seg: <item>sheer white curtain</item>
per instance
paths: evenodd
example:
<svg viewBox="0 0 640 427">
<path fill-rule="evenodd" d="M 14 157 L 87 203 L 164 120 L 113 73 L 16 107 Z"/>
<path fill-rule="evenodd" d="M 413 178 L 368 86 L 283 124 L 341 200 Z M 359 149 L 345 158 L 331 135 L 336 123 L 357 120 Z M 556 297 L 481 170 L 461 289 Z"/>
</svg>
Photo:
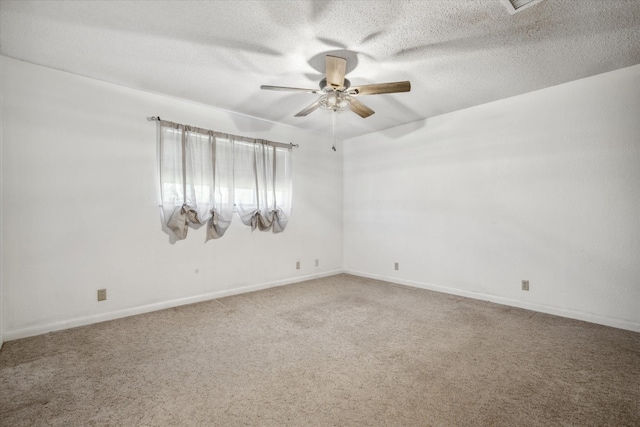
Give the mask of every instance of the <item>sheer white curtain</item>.
<svg viewBox="0 0 640 427">
<path fill-rule="evenodd" d="M 235 204 L 241 220 L 244 224 L 264 231 L 270 229 L 275 233 L 282 232 L 285 228 L 291 211 L 291 148 L 271 145 L 259 140 L 255 143 L 236 142 L 234 147 L 235 159 Z"/>
<path fill-rule="evenodd" d="M 227 137 L 213 136 L 215 143 L 215 157 L 212 163 L 214 164 L 214 187 L 212 216 L 211 223 L 207 230 L 207 240 L 222 237 L 231 223 L 234 210 L 234 187 L 233 164 L 233 142 Z"/>
<path fill-rule="evenodd" d="M 181 240 L 187 236 L 189 222 L 196 224 L 207 224 L 207 240 L 222 237 L 231 222 L 233 211 L 233 168 L 227 159 L 233 156 L 231 140 L 218 137 L 209 131 L 168 122 L 160 122 L 160 172 L 163 216 L 166 226 Z"/>
<path fill-rule="evenodd" d="M 282 232 L 287 225 L 291 208 L 291 146 L 262 140 L 257 140 L 220 133 L 165 121 L 160 121 L 160 171 L 162 204 L 164 223 L 180 239 L 186 238 L 190 222 L 197 225 L 207 223 L 207 240 L 222 237 L 231 223 L 235 205 L 241 221 L 245 224 L 263 231 L 271 230 L 275 233 Z"/>
<path fill-rule="evenodd" d="M 287 225 L 291 213 L 292 195 L 292 164 L 291 147 L 287 148 L 275 147 L 274 153 L 275 157 L 275 171 L 274 188 L 273 192 L 274 196 L 273 225 L 273 233 L 283 232 Z"/>
</svg>

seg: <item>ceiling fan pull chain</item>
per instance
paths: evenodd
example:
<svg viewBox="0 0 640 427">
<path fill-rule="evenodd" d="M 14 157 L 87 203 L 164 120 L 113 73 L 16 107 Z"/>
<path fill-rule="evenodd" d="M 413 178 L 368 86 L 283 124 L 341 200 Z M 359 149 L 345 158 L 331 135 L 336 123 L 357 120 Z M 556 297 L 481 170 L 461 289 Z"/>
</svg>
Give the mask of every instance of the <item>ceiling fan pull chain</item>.
<svg viewBox="0 0 640 427">
<path fill-rule="evenodd" d="M 337 113 L 334 109 L 332 112 L 333 138 L 333 144 L 332 149 L 335 153 L 336 149 L 336 117 Z"/>
</svg>

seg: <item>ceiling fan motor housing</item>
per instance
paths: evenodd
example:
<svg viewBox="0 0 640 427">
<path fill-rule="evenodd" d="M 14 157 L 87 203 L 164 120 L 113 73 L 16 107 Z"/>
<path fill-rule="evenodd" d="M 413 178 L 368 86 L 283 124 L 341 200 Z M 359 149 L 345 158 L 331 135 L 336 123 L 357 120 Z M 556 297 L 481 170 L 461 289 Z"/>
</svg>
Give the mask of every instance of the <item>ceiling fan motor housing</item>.
<svg viewBox="0 0 640 427">
<path fill-rule="evenodd" d="M 337 90 L 337 89 L 327 84 L 327 79 L 325 78 L 320 81 L 319 86 L 323 91 L 333 91 Z M 344 79 L 343 88 L 340 90 L 345 90 L 349 88 L 350 86 L 350 81 L 346 78 Z"/>
</svg>

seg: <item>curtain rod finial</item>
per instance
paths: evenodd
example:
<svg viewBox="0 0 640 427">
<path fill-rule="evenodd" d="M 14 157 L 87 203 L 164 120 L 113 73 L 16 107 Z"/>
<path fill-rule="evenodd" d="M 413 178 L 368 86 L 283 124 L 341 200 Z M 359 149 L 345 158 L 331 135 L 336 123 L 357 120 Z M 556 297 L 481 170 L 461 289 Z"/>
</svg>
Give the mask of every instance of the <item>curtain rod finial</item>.
<svg viewBox="0 0 640 427">
<path fill-rule="evenodd" d="M 150 116 L 152 117 L 147 117 L 147 120 L 150 121 L 159 121 L 161 120 L 159 116 Z"/>
</svg>

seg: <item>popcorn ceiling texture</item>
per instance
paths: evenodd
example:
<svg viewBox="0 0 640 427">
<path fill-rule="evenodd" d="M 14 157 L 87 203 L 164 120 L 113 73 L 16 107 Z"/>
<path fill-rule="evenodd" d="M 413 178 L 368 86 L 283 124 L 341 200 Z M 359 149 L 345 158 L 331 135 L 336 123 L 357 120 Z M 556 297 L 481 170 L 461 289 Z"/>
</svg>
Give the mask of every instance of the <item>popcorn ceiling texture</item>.
<svg viewBox="0 0 640 427">
<path fill-rule="evenodd" d="M 365 120 L 349 112 L 341 114 L 338 123 L 340 138 L 349 138 L 640 63 L 640 0 L 546 0 L 512 16 L 500 0 L 466 1 L 221 1 L 197 2 L 171 1 L 87 1 L 83 2 L 35 1 L 0 1 L 0 54 L 10 57 L 146 91 L 160 93 L 268 120 L 327 134 L 331 133 L 329 113 L 321 110 L 301 119 L 292 116 L 315 100 L 315 94 L 261 92 L 261 84 L 315 88 L 323 75 L 323 58 L 328 52 L 348 58 L 348 77 L 354 85 L 409 80 L 413 83 L 411 93 L 361 97 L 377 113 Z"/>
<path fill-rule="evenodd" d="M 0 417 L 3 425 L 19 426 L 118 425 L 258 425 L 262 426 L 301 425 L 503 426 L 596 425 L 627 426 L 640 425 L 640 334 L 445 294 L 344 275 L 325 278 L 87 326 L 6 343 L 0 354 Z"/>
</svg>

